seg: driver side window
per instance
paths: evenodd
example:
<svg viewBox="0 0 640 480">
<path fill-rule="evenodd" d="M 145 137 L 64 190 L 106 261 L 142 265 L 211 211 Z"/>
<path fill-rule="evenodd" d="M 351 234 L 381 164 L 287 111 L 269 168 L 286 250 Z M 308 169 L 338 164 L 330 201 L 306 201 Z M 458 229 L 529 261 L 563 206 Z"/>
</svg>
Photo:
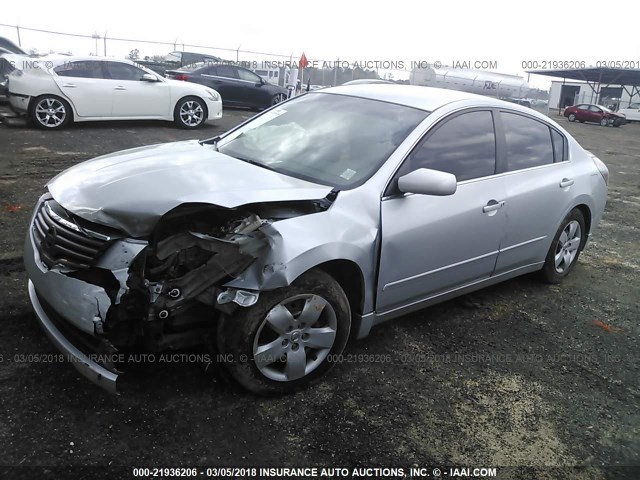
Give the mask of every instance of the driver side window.
<svg viewBox="0 0 640 480">
<path fill-rule="evenodd" d="M 125 63 L 115 62 L 106 62 L 107 70 L 110 79 L 114 80 L 137 81 L 141 80 L 143 76 L 146 72 L 134 66 Z"/>
<path fill-rule="evenodd" d="M 466 180 L 494 175 L 496 167 L 496 147 L 493 114 L 489 111 L 475 111 L 454 116 L 435 127 L 410 154 L 401 168 L 398 177 L 420 168 L 426 168 L 454 174 L 459 182 Z"/>
</svg>

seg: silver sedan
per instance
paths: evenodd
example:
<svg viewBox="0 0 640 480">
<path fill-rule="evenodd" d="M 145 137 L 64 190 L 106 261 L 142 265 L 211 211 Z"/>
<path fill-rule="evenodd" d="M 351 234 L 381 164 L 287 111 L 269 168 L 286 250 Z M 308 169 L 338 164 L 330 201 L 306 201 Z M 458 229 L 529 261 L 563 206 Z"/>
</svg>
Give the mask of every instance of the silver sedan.
<svg viewBox="0 0 640 480">
<path fill-rule="evenodd" d="M 569 274 L 604 212 L 609 171 L 601 161 L 584 149 L 557 123 L 529 109 L 486 97 L 424 87 L 375 84 L 326 88 L 281 103 L 217 138 L 138 148 L 101 157 L 74 166 L 53 179 L 36 206 L 26 241 L 25 255 L 31 301 L 41 326 L 84 376 L 114 392 L 119 371 L 127 368 L 108 355 L 134 346 L 157 352 L 214 343 L 231 375 L 247 389 L 264 395 L 290 392 L 318 379 L 340 358 L 349 338 L 364 338 L 376 324 L 522 274 L 539 271 L 542 279 L 555 284 Z"/>
</svg>

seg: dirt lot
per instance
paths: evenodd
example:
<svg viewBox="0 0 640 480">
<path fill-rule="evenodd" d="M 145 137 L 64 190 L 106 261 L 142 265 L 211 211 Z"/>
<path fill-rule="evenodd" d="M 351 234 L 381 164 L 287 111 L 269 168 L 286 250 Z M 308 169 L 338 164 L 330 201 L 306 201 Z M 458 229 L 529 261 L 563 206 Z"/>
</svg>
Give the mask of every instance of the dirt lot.
<svg viewBox="0 0 640 480">
<path fill-rule="evenodd" d="M 273 399 L 254 398 L 198 363 L 148 365 L 133 373 L 133 386 L 122 396 L 111 396 L 78 375 L 69 364 L 29 362 L 29 355 L 56 352 L 33 319 L 26 293 L 26 276 L 21 262 L 22 244 L 32 207 L 48 179 L 63 169 L 93 156 L 135 146 L 215 135 L 249 116 L 249 112 L 227 111 L 221 123 L 196 132 L 181 131 L 165 123 L 104 123 L 76 126 L 63 132 L 45 132 L 19 126 L 0 125 L 0 290 L 5 292 L 0 302 L 0 395 L 4 411 L 0 419 L 0 465 L 63 467 L 69 465 L 298 465 L 343 466 L 360 465 L 402 467 L 430 465 L 539 467 L 522 478 L 622 478 L 608 469 L 584 468 L 553 470 L 547 466 L 640 466 L 640 348 L 639 335 L 640 261 L 639 230 L 640 194 L 640 124 L 611 129 L 559 120 L 584 145 L 608 164 L 611 174 L 609 202 L 602 223 L 571 276 L 561 286 L 548 286 L 529 275 L 425 310 L 373 329 L 370 338 L 348 346 L 347 353 L 354 356 L 378 353 L 389 354 L 391 362 L 346 362 L 331 371 L 323 384 L 295 395 Z M 26 470 L 10 470 L 11 479 Z M 639 473 L 625 470 L 629 479 Z"/>
</svg>

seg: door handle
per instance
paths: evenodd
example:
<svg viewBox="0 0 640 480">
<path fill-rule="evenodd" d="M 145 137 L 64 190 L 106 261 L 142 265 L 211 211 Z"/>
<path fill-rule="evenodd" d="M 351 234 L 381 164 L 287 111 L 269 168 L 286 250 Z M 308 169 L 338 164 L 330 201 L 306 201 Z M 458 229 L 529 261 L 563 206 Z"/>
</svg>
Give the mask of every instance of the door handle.
<svg viewBox="0 0 640 480">
<path fill-rule="evenodd" d="M 67 83 L 62 85 L 64 86 L 62 87 L 71 88 L 76 88 L 76 85 L 75 84 Z"/>
<path fill-rule="evenodd" d="M 574 180 L 572 179 L 563 178 L 559 185 L 561 189 L 562 188 L 565 188 L 573 185 L 574 184 Z"/>
<path fill-rule="evenodd" d="M 113 89 L 116 90 L 125 90 L 127 89 L 123 86 L 117 86 Z"/>
<path fill-rule="evenodd" d="M 505 202 L 503 201 L 498 202 L 494 200 L 491 200 L 482 209 L 483 213 L 487 213 L 495 211 L 499 209 L 503 206 L 504 206 Z"/>
</svg>

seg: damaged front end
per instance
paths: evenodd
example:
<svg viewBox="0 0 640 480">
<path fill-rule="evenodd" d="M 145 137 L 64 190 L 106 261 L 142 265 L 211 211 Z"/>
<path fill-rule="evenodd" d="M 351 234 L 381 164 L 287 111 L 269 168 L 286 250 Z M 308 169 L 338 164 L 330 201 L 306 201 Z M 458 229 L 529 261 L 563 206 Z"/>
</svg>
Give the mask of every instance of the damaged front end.
<svg viewBox="0 0 640 480">
<path fill-rule="evenodd" d="M 29 292 L 34 309 L 48 336 L 83 375 L 110 391 L 116 391 L 117 367 L 109 360 L 118 350 L 142 347 L 151 352 L 182 349 L 212 341 L 219 313 L 232 315 L 235 309 L 253 305 L 258 299 L 259 291 L 228 288 L 223 286 L 236 278 L 273 245 L 273 230 L 268 227 L 272 221 L 326 210 L 332 200 L 289 202 L 226 208 L 205 204 L 181 205 L 161 217 L 151 235 L 140 239 L 129 238 L 124 232 L 87 221 L 67 211 L 48 194 L 41 198 L 33 217 L 25 248 L 25 263 L 29 277 Z"/>
</svg>

